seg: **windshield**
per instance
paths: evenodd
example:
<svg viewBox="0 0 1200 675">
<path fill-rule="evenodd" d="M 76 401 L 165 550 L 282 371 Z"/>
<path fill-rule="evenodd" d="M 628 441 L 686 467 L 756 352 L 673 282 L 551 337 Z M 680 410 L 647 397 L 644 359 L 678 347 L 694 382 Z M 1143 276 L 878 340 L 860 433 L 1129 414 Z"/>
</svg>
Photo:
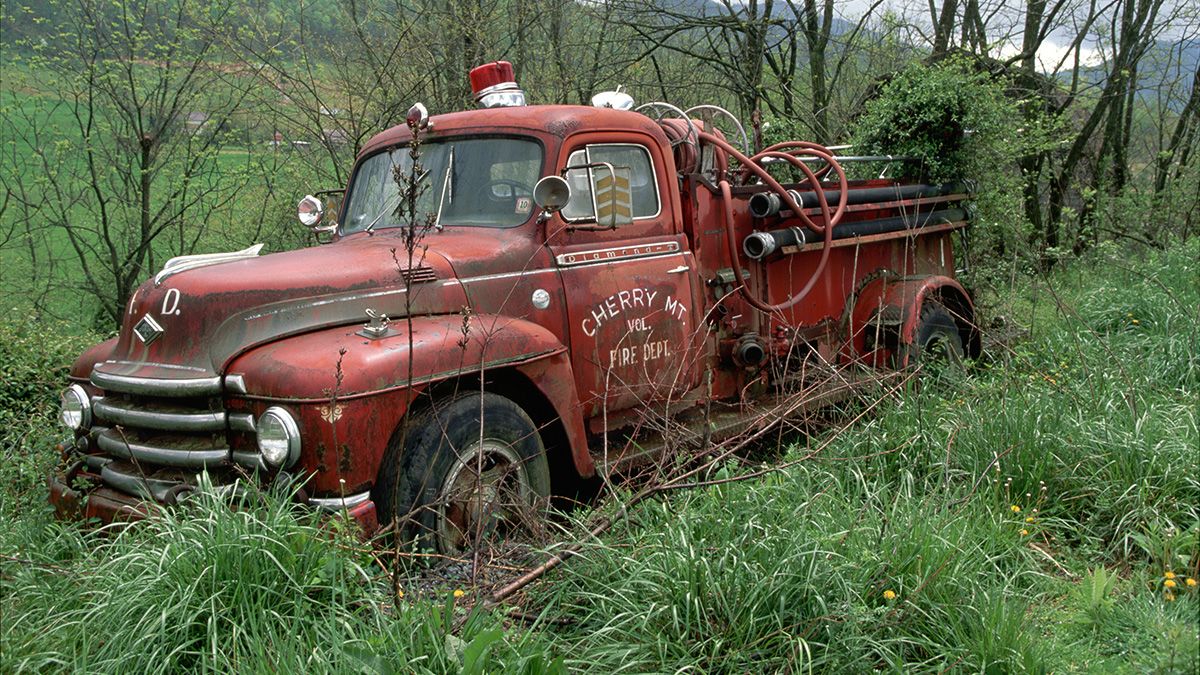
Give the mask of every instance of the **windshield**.
<svg viewBox="0 0 1200 675">
<path fill-rule="evenodd" d="M 536 141 L 510 138 L 474 138 L 431 141 L 421 144 L 419 161 L 425 172 L 416 211 L 419 222 L 434 218 L 440 226 L 512 227 L 525 222 L 533 211 L 532 192 L 541 172 L 542 148 Z M 346 234 L 362 231 L 373 224 L 373 229 L 398 227 L 405 223 L 395 215 L 400 199 L 400 189 L 395 181 L 396 167 L 405 179 L 410 175 L 411 161 L 406 146 L 368 157 L 358 169 L 351 187 L 342 232 Z"/>
</svg>

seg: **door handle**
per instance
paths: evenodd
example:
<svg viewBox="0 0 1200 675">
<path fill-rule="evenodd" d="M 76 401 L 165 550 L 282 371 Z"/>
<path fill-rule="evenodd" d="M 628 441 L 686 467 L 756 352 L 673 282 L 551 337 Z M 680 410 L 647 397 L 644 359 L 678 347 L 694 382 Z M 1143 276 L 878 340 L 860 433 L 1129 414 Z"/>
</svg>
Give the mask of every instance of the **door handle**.
<svg viewBox="0 0 1200 675">
<path fill-rule="evenodd" d="M 689 271 L 690 267 L 686 265 L 681 265 L 671 269 L 666 272 L 669 274 L 681 273 Z"/>
</svg>

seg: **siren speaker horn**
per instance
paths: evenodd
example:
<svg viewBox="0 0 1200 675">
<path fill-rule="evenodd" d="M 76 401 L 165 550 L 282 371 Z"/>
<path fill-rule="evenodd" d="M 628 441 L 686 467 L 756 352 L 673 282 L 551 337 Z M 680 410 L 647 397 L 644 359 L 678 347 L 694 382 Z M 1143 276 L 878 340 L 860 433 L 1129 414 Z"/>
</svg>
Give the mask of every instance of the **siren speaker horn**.
<svg viewBox="0 0 1200 675">
<path fill-rule="evenodd" d="M 569 202 L 571 193 L 570 187 L 566 180 L 556 175 L 551 175 L 543 178 L 534 186 L 533 197 L 536 204 L 547 212 L 556 212 L 562 209 Z"/>
</svg>

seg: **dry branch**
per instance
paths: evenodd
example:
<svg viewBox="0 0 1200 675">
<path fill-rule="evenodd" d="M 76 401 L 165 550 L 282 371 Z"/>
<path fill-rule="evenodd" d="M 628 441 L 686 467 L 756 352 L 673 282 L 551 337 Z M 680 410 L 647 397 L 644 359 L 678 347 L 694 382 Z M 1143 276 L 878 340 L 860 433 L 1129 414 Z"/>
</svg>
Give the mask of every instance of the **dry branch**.
<svg viewBox="0 0 1200 675">
<path fill-rule="evenodd" d="M 904 386 L 919 370 L 913 370 L 906 374 L 888 390 L 873 401 L 854 417 L 839 427 L 817 447 L 798 459 L 765 469 L 718 481 L 691 481 L 696 476 L 707 471 L 767 433 L 777 424 L 806 407 L 813 400 L 812 389 L 803 390 L 761 415 L 753 429 L 714 446 L 706 452 L 704 461 L 685 470 L 681 474 L 644 487 L 626 502 L 620 505 L 613 514 L 603 518 L 587 531 L 587 539 L 595 539 L 628 517 L 633 508 L 653 496 L 673 490 L 694 488 L 749 479 L 785 469 L 815 456 L 840 437 L 843 432 Z M 585 544 L 582 540 L 565 545 L 539 565 L 495 591 L 482 604 L 486 607 L 494 606 L 512 596 L 579 553 Z M 848 382 L 837 385 L 852 390 L 856 387 Z M 895 375 L 880 376 L 879 381 Z"/>
</svg>

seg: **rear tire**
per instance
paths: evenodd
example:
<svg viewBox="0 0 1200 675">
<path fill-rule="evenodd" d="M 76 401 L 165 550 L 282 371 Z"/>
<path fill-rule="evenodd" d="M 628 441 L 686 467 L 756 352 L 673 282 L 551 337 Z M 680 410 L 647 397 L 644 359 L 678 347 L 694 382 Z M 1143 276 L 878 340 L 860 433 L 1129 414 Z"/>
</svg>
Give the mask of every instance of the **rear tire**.
<svg viewBox="0 0 1200 675">
<path fill-rule="evenodd" d="M 913 342 L 904 349 L 906 366 L 939 364 L 957 369 L 962 368 L 965 351 L 961 335 L 953 317 L 943 305 L 934 301 L 925 301 L 922 306 L 920 319 L 916 328 Z"/>
<path fill-rule="evenodd" d="M 474 392 L 447 399 L 408 420 L 407 434 L 403 427 L 394 434 L 373 492 L 382 522 L 396 521 L 398 534 L 406 541 L 415 541 L 420 549 L 433 549 L 447 555 L 456 555 L 484 541 L 520 527 L 536 524 L 550 491 L 549 470 L 542 441 L 530 417 L 511 400 L 495 394 Z"/>
</svg>

